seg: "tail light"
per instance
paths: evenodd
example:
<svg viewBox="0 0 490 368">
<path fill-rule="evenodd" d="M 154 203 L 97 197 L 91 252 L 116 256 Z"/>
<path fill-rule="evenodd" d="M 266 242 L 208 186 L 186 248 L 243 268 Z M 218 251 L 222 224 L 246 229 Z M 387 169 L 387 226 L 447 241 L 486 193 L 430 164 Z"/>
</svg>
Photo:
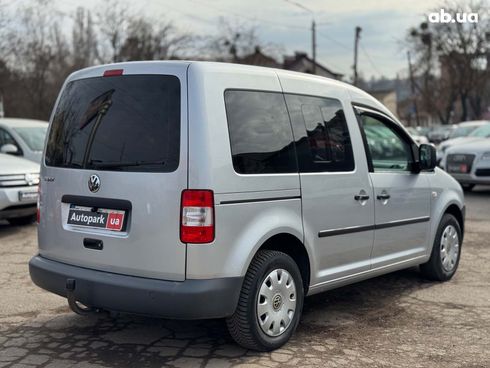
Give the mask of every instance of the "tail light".
<svg viewBox="0 0 490 368">
<path fill-rule="evenodd" d="M 40 222 L 40 213 L 41 189 L 41 181 L 39 181 L 38 188 L 37 204 L 36 221 L 38 225 Z"/>
<path fill-rule="evenodd" d="M 212 190 L 185 190 L 182 192 L 181 205 L 181 217 L 180 238 L 183 243 L 208 243 L 213 241 L 215 236 L 214 211 L 214 196 Z"/>
</svg>

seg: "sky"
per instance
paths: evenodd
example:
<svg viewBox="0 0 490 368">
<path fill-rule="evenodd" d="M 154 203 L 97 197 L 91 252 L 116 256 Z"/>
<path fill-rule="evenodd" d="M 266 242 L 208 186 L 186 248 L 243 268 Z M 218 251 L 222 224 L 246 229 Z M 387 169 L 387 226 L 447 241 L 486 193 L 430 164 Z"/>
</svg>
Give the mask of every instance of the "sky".
<svg viewBox="0 0 490 368">
<path fill-rule="evenodd" d="M 218 31 L 217 25 L 220 17 L 255 27 L 262 42 L 281 45 L 286 53 L 290 55 L 297 51 L 307 51 L 311 56 L 311 21 L 313 15 L 317 23 L 317 60 L 330 69 L 348 76 L 352 75 L 354 35 L 356 25 L 362 27 L 359 54 L 359 71 L 367 80 L 372 76 L 394 78 L 399 72 L 401 76 L 406 75 L 407 67 L 406 52 L 401 45 L 408 28 L 419 25 L 433 9 L 440 9 L 441 0 L 248 0 L 139 0 L 131 3 L 132 8 L 157 18 L 162 17 L 173 22 L 177 27 L 195 34 L 212 34 Z M 96 6 L 97 0 L 58 0 L 59 5 L 65 12 L 82 5 L 92 9 Z M 291 3 L 294 1 L 311 10 L 313 14 Z"/>
</svg>

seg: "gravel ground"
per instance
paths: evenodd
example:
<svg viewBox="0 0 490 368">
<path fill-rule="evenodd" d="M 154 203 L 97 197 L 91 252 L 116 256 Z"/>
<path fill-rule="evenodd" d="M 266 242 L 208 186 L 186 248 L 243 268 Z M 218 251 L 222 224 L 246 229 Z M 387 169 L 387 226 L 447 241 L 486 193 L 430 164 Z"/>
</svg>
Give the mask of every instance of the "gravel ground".
<svg viewBox="0 0 490 368">
<path fill-rule="evenodd" d="M 489 368 L 490 362 L 490 189 L 476 188 L 474 192 L 467 195 L 467 228 L 460 267 L 456 276 L 449 282 L 441 284 L 424 281 L 415 268 L 402 271 L 311 297 L 306 300 L 303 318 L 294 337 L 284 348 L 271 353 L 257 353 L 244 350 L 233 344 L 222 321 L 171 321 L 131 316 L 111 317 L 105 314 L 99 316 L 81 317 L 70 312 L 64 299 L 41 290 L 31 283 L 26 262 L 36 253 L 36 226 L 14 227 L 0 222 L 0 367 L 162 367 L 228 367 L 238 365 L 249 367 L 442 367 Z"/>
</svg>

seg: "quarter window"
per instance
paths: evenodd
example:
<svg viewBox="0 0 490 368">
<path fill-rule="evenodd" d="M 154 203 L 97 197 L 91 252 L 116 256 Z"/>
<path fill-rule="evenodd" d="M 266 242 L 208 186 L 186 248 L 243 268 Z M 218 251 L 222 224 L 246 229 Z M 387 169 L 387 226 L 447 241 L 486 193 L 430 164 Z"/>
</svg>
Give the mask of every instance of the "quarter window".
<svg viewBox="0 0 490 368">
<path fill-rule="evenodd" d="M 293 129 L 297 146 L 299 164 L 301 172 L 327 172 L 350 171 L 354 170 L 354 161 L 351 141 L 344 113 L 340 101 L 333 99 L 287 94 L 286 101 L 293 125 Z"/>
<path fill-rule="evenodd" d="M 385 171 L 409 171 L 412 160 L 412 156 L 410 144 L 397 132 L 385 122 L 377 118 L 367 115 L 361 115 L 361 125 L 364 131 L 373 166 L 374 172 Z"/>
<path fill-rule="evenodd" d="M 225 94 L 225 101 L 231 147 L 233 165 L 236 172 L 244 174 L 287 173 L 297 172 L 294 144 L 291 127 L 284 97 L 281 93 L 252 91 L 227 90 Z"/>
</svg>

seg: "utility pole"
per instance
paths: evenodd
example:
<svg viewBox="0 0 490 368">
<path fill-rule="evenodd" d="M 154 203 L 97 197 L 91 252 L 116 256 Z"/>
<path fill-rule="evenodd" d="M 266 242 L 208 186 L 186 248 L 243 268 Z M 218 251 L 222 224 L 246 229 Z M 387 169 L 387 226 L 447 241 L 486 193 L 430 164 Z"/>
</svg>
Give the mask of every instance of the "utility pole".
<svg viewBox="0 0 490 368">
<path fill-rule="evenodd" d="M 284 1 L 289 3 L 310 13 L 312 17 L 311 31 L 312 33 L 312 63 L 313 61 L 312 70 L 312 74 L 316 74 L 316 31 L 315 12 L 309 8 L 300 3 L 293 0 L 284 0 Z"/>
<path fill-rule="evenodd" d="M 421 126 L 420 125 L 418 110 L 415 93 L 415 83 L 412 66 L 411 61 L 410 53 L 411 52 L 407 51 L 408 66 L 409 70 L 409 75 L 411 87 L 411 94 L 413 106 L 415 114 L 416 122 L 417 126 Z"/>
<path fill-rule="evenodd" d="M 360 35 L 362 28 L 358 26 L 356 26 L 355 30 L 355 34 L 354 53 L 354 63 L 353 67 L 354 71 L 354 81 L 353 79 L 354 86 L 357 86 L 358 82 L 358 68 L 357 70 L 358 62 L 358 47 L 359 43 Z"/>
<path fill-rule="evenodd" d="M 311 28 L 312 34 L 312 57 L 313 63 L 312 70 L 312 74 L 316 74 L 316 24 L 314 19 L 312 19 L 312 24 Z"/>
</svg>

